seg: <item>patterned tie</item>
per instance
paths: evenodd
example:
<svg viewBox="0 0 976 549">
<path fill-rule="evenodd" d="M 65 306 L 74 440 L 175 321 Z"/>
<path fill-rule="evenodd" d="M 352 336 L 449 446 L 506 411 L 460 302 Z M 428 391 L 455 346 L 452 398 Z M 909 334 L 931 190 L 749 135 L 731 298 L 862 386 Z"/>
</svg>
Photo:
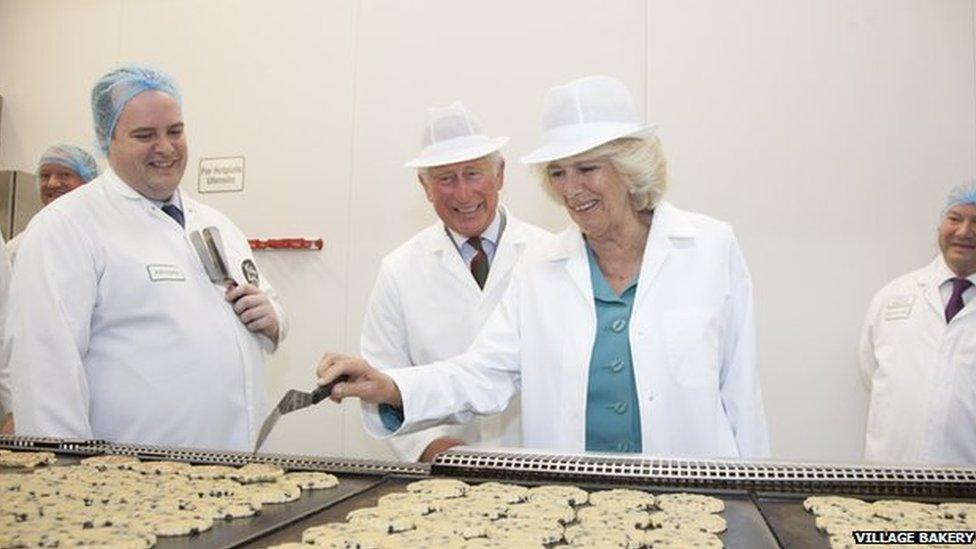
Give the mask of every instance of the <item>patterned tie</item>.
<svg viewBox="0 0 976 549">
<path fill-rule="evenodd" d="M 480 237 L 472 237 L 467 240 L 468 244 L 474 248 L 476 252 L 470 263 L 470 269 L 479 287 L 483 289 L 489 270 L 489 264 L 487 255 L 483 249 Z"/>
<path fill-rule="evenodd" d="M 180 226 L 185 228 L 185 220 L 184 215 L 180 208 L 173 204 L 167 203 L 169 204 L 164 204 L 161 208 L 167 215 L 177 222 Z"/>
<path fill-rule="evenodd" d="M 964 307 L 962 296 L 967 289 L 974 284 L 967 279 L 961 278 L 953 278 L 949 280 L 953 283 L 952 293 L 945 310 L 945 314 L 946 322 L 949 323 Z"/>
</svg>

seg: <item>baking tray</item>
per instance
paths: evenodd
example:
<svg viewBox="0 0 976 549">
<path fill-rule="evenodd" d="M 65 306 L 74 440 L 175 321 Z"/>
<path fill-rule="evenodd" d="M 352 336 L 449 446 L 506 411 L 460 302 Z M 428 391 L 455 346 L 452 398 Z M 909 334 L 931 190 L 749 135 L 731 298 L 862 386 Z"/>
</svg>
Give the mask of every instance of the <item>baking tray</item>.
<svg viewBox="0 0 976 549">
<path fill-rule="evenodd" d="M 267 504 L 263 506 L 261 513 L 252 517 L 223 521 L 215 521 L 214 527 L 206 532 L 188 537 L 158 538 L 157 549 L 170 549 L 185 548 L 189 545 L 210 548 L 228 548 L 237 547 L 275 532 L 361 492 L 368 490 L 381 482 L 381 478 L 348 475 L 340 476 L 340 484 L 334 489 L 303 491 L 301 499 L 283 504 Z"/>
<path fill-rule="evenodd" d="M 815 525 L 815 516 L 804 509 L 802 504 L 807 495 L 798 493 L 761 492 L 754 495 L 756 505 L 776 538 L 782 547 L 795 547 L 828 549 L 830 545 L 826 534 L 820 532 Z M 949 498 L 925 498 L 893 496 L 885 497 L 838 493 L 834 495 L 858 498 L 868 502 L 883 499 L 899 499 L 931 503 L 956 502 L 976 502 L 974 499 Z"/>
<path fill-rule="evenodd" d="M 697 493 L 704 493 L 721 499 L 725 502 L 726 508 L 723 515 L 728 524 L 728 530 L 719 536 L 727 548 L 757 549 L 775 548 L 779 546 L 749 494 L 743 491 L 696 490 Z M 389 493 L 405 491 L 406 484 L 417 479 L 388 478 L 381 483 L 369 489 L 324 510 L 292 524 L 267 537 L 243 546 L 252 549 L 262 548 L 279 543 L 292 542 L 300 542 L 302 533 L 307 528 L 331 522 L 342 522 L 350 511 L 360 508 L 374 506 L 380 497 Z M 621 487 L 616 484 L 574 484 L 590 491 Z M 653 493 L 664 493 L 668 491 L 651 486 L 631 486 L 631 488 L 647 489 Z M 518 482 L 526 486 L 545 484 L 538 482 Z M 465 482 L 476 483 L 487 479 L 475 479 L 465 478 Z M 497 476 L 490 479 L 498 482 Z"/>
<path fill-rule="evenodd" d="M 375 506 L 379 498 L 389 493 L 405 491 L 405 485 L 417 479 L 395 478 L 387 478 L 368 489 L 338 503 L 317 513 L 303 518 L 259 540 L 252 540 L 239 546 L 251 549 L 262 548 L 281 543 L 292 542 L 301 542 L 302 533 L 308 528 L 331 522 L 344 522 L 347 514 L 354 509 Z"/>
</svg>

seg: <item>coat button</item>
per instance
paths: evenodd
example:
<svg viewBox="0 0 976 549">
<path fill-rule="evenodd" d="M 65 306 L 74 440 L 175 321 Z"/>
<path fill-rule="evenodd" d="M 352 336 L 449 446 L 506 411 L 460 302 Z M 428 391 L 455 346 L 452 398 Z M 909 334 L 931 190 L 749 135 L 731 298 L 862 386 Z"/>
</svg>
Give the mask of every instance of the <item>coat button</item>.
<svg viewBox="0 0 976 549">
<path fill-rule="evenodd" d="M 611 323 L 609 327 L 612 332 L 618 333 L 622 332 L 626 328 L 627 324 L 627 319 L 623 318 L 618 318 Z"/>
</svg>

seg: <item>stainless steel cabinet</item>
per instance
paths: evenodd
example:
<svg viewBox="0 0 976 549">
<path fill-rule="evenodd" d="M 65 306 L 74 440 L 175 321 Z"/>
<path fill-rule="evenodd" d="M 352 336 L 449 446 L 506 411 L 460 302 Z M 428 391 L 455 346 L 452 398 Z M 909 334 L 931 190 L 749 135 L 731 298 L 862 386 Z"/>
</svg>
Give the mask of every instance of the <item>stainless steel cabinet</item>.
<svg viewBox="0 0 976 549">
<path fill-rule="evenodd" d="M 35 175 L 20 171 L 0 171 L 0 228 L 4 241 L 8 241 L 22 231 L 27 225 L 30 220 L 42 207 Z"/>
</svg>

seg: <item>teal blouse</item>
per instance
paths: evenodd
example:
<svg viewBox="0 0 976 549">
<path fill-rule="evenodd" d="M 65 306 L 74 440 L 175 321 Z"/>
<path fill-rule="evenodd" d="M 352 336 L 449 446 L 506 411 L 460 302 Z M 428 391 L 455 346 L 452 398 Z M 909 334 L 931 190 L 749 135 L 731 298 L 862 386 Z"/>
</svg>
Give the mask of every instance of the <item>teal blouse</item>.
<svg viewBox="0 0 976 549">
<path fill-rule="evenodd" d="M 639 274 L 627 286 L 620 295 L 616 294 L 606 281 L 591 247 L 587 244 L 587 250 L 596 312 L 597 330 L 589 367 L 586 412 L 586 451 L 641 453 L 642 449 L 641 420 L 628 331 Z"/>
</svg>

